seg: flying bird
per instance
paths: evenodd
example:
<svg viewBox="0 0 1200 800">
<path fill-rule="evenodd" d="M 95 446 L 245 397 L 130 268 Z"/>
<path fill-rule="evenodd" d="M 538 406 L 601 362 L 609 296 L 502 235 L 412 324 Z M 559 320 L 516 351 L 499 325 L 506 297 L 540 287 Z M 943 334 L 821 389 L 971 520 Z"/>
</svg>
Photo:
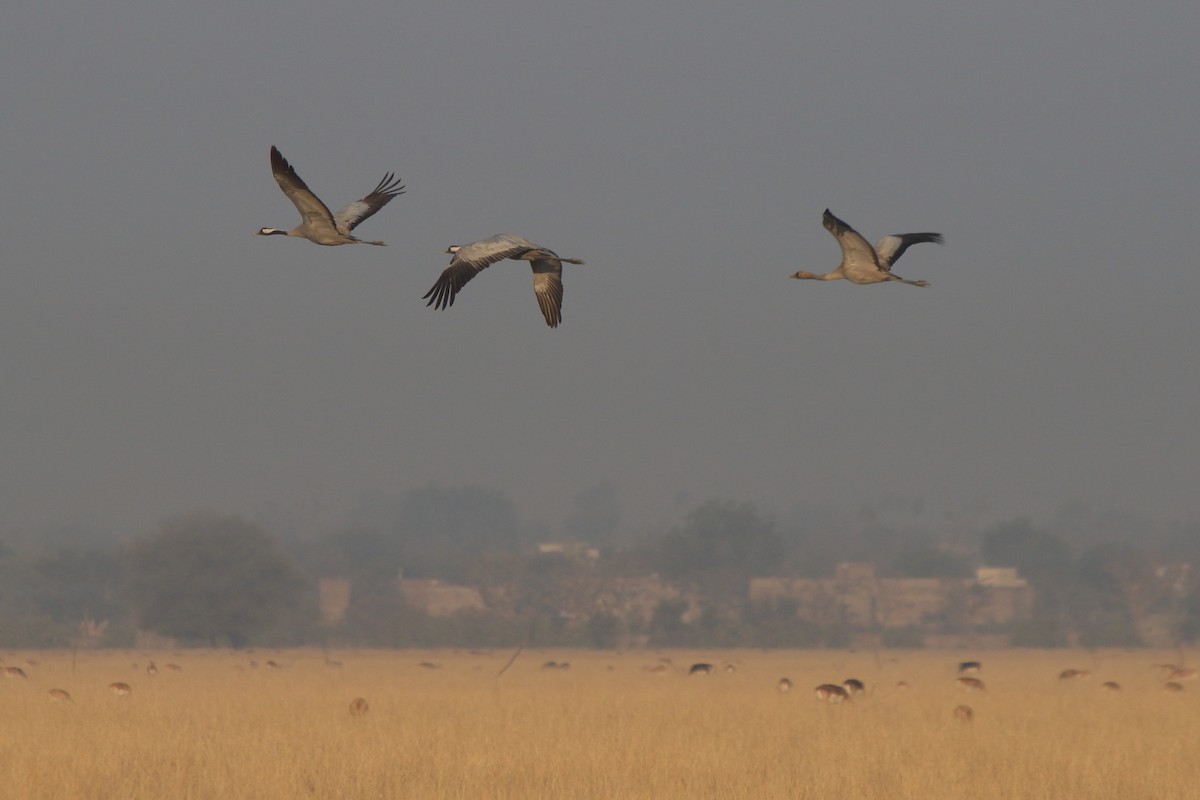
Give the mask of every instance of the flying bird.
<svg viewBox="0 0 1200 800">
<path fill-rule="evenodd" d="M 928 286 L 929 282 L 906 280 L 891 273 L 891 267 L 911 245 L 919 243 L 944 243 L 943 235 L 936 233 L 909 233 L 884 236 L 873 249 L 862 235 L 826 209 L 823 215 L 823 225 L 837 240 L 842 250 L 843 258 L 841 265 L 831 273 L 818 274 L 802 271 L 794 273 L 791 277 L 799 279 L 829 280 L 845 279 L 860 285 L 896 281 L 916 286 Z"/>
<path fill-rule="evenodd" d="M 282 235 L 305 238 L 317 244 L 330 246 L 357 243 L 363 243 L 382 246 L 386 243 L 382 241 L 365 241 L 352 235 L 352 231 L 362 222 L 384 207 L 394 197 L 405 192 L 403 187 L 390 171 L 370 193 L 360 200 L 351 203 L 335 214 L 313 193 L 274 145 L 270 152 L 272 172 L 280 188 L 301 213 L 301 225 L 289 230 L 264 227 L 257 231 L 257 235 Z"/>
<path fill-rule="evenodd" d="M 534 291 L 548 327 L 555 328 L 560 324 L 563 293 L 561 278 L 563 262 L 583 265 L 583 260 L 564 258 L 523 238 L 506 234 L 499 234 L 465 246 L 451 245 L 445 252 L 454 256 L 434 285 L 422 299 L 428 299 L 427 305 L 442 309 L 453 305 L 456 296 L 465 284 L 490 265 L 504 259 L 527 260 L 532 266 Z"/>
</svg>

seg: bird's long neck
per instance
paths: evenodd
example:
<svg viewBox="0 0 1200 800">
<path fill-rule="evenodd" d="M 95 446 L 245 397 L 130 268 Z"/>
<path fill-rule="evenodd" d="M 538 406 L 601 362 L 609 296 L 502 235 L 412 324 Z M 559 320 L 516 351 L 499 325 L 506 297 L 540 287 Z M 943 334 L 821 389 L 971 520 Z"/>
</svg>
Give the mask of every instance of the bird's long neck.
<svg viewBox="0 0 1200 800">
<path fill-rule="evenodd" d="M 834 272 L 823 274 L 816 274 L 804 271 L 800 271 L 790 276 L 797 279 L 806 279 L 828 281 L 841 279 L 845 277 L 839 272 Z"/>
</svg>

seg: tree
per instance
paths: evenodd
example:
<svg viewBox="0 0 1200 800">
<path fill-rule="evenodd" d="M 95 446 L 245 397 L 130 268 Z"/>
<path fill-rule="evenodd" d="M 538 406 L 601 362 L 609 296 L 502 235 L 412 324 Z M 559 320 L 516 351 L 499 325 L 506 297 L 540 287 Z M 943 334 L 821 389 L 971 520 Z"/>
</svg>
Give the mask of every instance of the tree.
<svg viewBox="0 0 1200 800">
<path fill-rule="evenodd" d="M 134 542 L 128 557 L 128 591 L 138 624 L 142 628 L 182 639 L 214 645 L 223 640 L 236 647 L 244 646 L 251 638 L 274 626 L 301 597 L 301 581 L 275 539 L 254 525 L 239 518 L 201 513 L 167 520 L 158 534 Z"/>
<path fill-rule="evenodd" d="M 321 536 L 305 549 L 303 562 L 308 572 L 320 576 L 339 576 L 352 579 L 356 586 L 391 586 L 404 562 L 400 541 L 394 536 L 389 536 L 377 531 L 354 528 Z"/>
<path fill-rule="evenodd" d="M 1013 624 L 1010 639 L 1010 645 L 1014 647 L 1045 648 L 1053 648 L 1066 647 L 1069 643 L 1066 631 L 1057 620 L 1043 617 L 1035 617 L 1028 620 L 1020 621 Z"/>
<path fill-rule="evenodd" d="M 1015 567 L 1022 576 L 1029 580 L 1034 589 L 1039 615 L 1053 616 L 1060 610 L 1064 602 L 1066 589 L 1072 582 L 1070 549 L 1058 536 L 1036 529 L 1027 518 L 1018 518 L 1001 524 L 985 532 L 982 539 L 981 554 L 987 566 Z"/>
<path fill-rule="evenodd" d="M 392 573 L 401 568 L 408 577 L 436 576 L 452 580 L 464 580 L 467 563 L 479 553 L 517 551 L 521 541 L 519 521 L 515 505 L 505 494 L 477 486 L 441 487 L 431 486 L 406 491 L 398 496 L 378 493 L 364 497 L 355 515 L 354 523 L 360 540 L 369 532 L 378 534 L 381 540 L 372 544 L 389 563 L 388 568 Z"/>
<path fill-rule="evenodd" d="M 1001 524 L 983 533 L 981 553 L 988 566 L 1014 567 L 1028 579 L 1066 572 L 1070 563 L 1070 553 L 1066 544 L 1058 537 L 1035 528 L 1027 518 L 1018 518 Z"/>
<path fill-rule="evenodd" d="M 691 511 L 682 527 L 666 535 L 661 544 L 661 569 L 664 574 L 690 583 L 712 597 L 725 600 L 730 595 L 743 595 L 750 576 L 770 574 L 778 569 L 784 553 L 783 543 L 772 522 L 762 517 L 752 504 L 710 501 Z"/>
<path fill-rule="evenodd" d="M 572 501 L 572 509 L 564 522 L 564 532 L 569 536 L 580 541 L 598 544 L 610 541 L 620 522 L 620 508 L 615 485 L 607 480 L 576 493 Z"/>
<path fill-rule="evenodd" d="M 557 553 L 529 555 L 521 559 L 521 574 L 510 590 L 514 600 L 515 611 L 518 615 L 554 619 L 564 612 L 576 610 L 576 606 L 590 594 L 580 564 Z"/>
<path fill-rule="evenodd" d="M 600 649 L 614 648 L 618 645 L 621 625 L 619 619 L 613 614 L 603 611 L 597 611 L 592 614 L 585 623 L 585 630 L 588 642 L 593 648 Z"/>
<path fill-rule="evenodd" d="M 692 643 L 693 636 L 691 626 L 683 620 L 689 609 L 689 603 L 684 600 L 662 600 L 653 610 L 649 626 L 650 641 L 657 646 L 684 646 Z"/>
<path fill-rule="evenodd" d="M 1200 638 L 1200 582 L 1193 580 L 1183 595 L 1177 602 L 1177 621 L 1175 625 L 1174 635 L 1178 644 L 1195 644 Z"/>
<path fill-rule="evenodd" d="M 1170 585 L 1159 579 L 1154 567 L 1144 553 L 1127 544 L 1101 544 L 1088 549 L 1080 556 L 1076 569 L 1078 576 L 1078 595 L 1085 601 L 1077 604 L 1077 619 L 1085 629 L 1085 639 L 1094 639 L 1098 645 L 1113 646 L 1135 644 L 1149 631 L 1148 616 L 1154 605 L 1170 600 Z"/>
<path fill-rule="evenodd" d="M 118 550 L 93 550 L 85 551 L 63 548 L 54 554 L 40 557 L 34 564 L 34 570 L 42 578 L 42 585 L 37 593 L 40 606 L 56 621 L 75 625 L 86 619 L 103 620 L 124 616 L 124 611 L 118 595 L 121 578 L 121 560 Z"/>
<path fill-rule="evenodd" d="M 964 558 L 941 550 L 925 542 L 915 542 L 901 545 L 892 561 L 890 572 L 900 576 L 914 578 L 964 578 L 973 575 L 970 566 Z"/>
</svg>

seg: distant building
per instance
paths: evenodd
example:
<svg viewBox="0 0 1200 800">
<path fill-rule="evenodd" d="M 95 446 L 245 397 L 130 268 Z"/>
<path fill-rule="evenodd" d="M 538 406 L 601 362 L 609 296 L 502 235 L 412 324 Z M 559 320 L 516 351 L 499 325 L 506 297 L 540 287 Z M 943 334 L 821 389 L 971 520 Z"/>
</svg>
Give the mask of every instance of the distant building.
<svg viewBox="0 0 1200 800">
<path fill-rule="evenodd" d="M 408 579 L 401 577 L 396 580 L 397 587 L 407 604 L 431 616 L 447 616 L 466 610 L 486 610 L 486 605 L 479 590 L 472 587 L 444 583 L 437 579 Z"/>
<path fill-rule="evenodd" d="M 350 602 L 351 583 L 348 579 L 334 578 L 323 578 L 318 581 L 319 610 L 321 622 L 326 625 L 335 625 L 341 622 L 344 618 Z"/>
<path fill-rule="evenodd" d="M 543 542 L 537 544 L 538 554 L 560 554 L 577 561 L 592 562 L 599 559 L 601 553 L 598 549 L 581 542 Z"/>
<path fill-rule="evenodd" d="M 1023 588 L 1028 586 L 1028 582 L 1018 576 L 1017 568 L 978 567 L 976 571 L 976 582 L 981 585 L 1008 588 Z"/>
<path fill-rule="evenodd" d="M 1191 584 L 1191 564 L 1186 562 L 1159 565 L 1154 568 L 1155 577 L 1167 590 L 1171 597 L 1178 599 L 1185 597 L 1188 593 L 1188 588 Z"/>
<path fill-rule="evenodd" d="M 796 603 L 798 617 L 816 622 L 838 622 L 858 627 L 897 627 L 934 625 L 952 616 L 972 625 L 999 624 L 1026 618 L 1032 613 L 1033 594 L 1028 582 L 1018 576 L 1013 568 L 979 568 L 974 579 L 934 578 L 878 578 L 873 564 L 865 563 L 841 563 L 836 569 L 834 577 L 826 579 L 780 578 L 755 578 L 750 581 L 749 598 L 752 605 L 774 605 L 784 600 Z"/>
<path fill-rule="evenodd" d="M 623 621 L 640 624 L 650 623 L 655 611 L 663 602 L 681 602 L 686 604 L 686 610 L 681 613 L 681 622 L 691 623 L 700 616 L 699 600 L 695 593 L 682 591 L 677 586 L 665 582 L 656 574 L 640 577 L 615 577 L 604 582 L 587 601 L 593 611 L 608 613 Z"/>
</svg>

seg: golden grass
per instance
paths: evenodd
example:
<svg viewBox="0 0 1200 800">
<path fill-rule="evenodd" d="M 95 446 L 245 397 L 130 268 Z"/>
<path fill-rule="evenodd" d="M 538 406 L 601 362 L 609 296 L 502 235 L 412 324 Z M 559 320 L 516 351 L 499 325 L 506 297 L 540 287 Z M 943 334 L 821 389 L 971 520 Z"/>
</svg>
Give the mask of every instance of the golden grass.
<svg viewBox="0 0 1200 800">
<path fill-rule="evenodd" d="M 1161 692 L 1164 676 L 1150 665 L 1175 657 L 1154 652 L 884 652 L 879 655 L 832 651 L 651 653 L 525 652 L 502 678 L 496 675 L 511 653 L 341 651 L 328 654 L 344 666 L 331 667 L 320 650 L 276 652 L 185 651 L 150 653 L 106 652 L 68 653 L 3 653 L 4 663 L 23 666 L 29 678 L 0 679 L 0 793 L 17 800 L 227 798 L 721 798 L 1089 798 L 1194 798 L 1200 783 L 1200 683 L 1179 694 Z M 822 705 L 811 688 L 850 677 L 863 679 L 868 695 L 842 706 Z M 956 661 L 973 657 L 983 660 L 983 693 L 964 693 L 954 687 Z M 681 669 L 694 661 L 737 664 L 737 671 L 688 678 Z M 1063 683 L 1055 677 L 1067 666 L 1092 670 L 1091 680 Z M 665 655 L 676 668 L 660 676 L 645 671 Z M 106 687 L 117 680 L 133 686 L 130 697 L 115 697 Z M 368 712 L 355 718 L 348 707 L 356 696 L 368 700 Z M 957 721 L 953 709 L 963 703 L 973 707 L 973 722 Z M 542 670 L 546 660 L 570 661 L 570 670 Z M 51 702 L 53 688 L 69 691 L 71 701 Z M 775 687 L 784 675 L 796 684 L 786 695 Z M 1108 679 L 1122 684 L 1120 693 L 1099 690 Z M 150 658 L 161 668 L 152 678 L 143 671 Z M 436 671 L 417 667 L 422 660 L 442 665 Z M 284 666 L 276 671 L 263 666 L 269 658 Z M 167 661 L 181 665 L 180 673 L 162 668 Z"/>
</svg>

